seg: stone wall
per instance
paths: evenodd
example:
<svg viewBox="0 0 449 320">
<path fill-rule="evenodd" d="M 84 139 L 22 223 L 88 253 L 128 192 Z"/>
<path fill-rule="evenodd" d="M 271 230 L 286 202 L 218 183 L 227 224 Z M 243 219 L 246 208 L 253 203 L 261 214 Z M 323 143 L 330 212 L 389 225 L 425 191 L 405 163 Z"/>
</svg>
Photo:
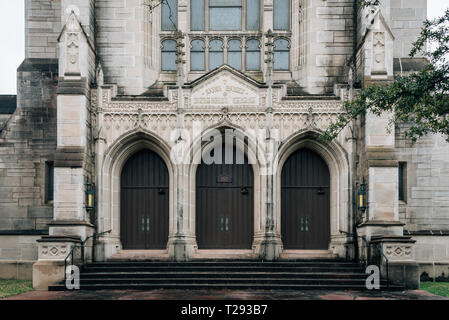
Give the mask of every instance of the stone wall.
<svg viewBox="0 0 449 320">
<path fill-rule="evenodd" d="M 159 75 L 160 65 L 158 56 L 160 55 L 160 44 L 158 32 L 160 23 L 160 7 L 158 7 L 152 15 L 146 12 L 147 8 L 141 5 L 142 1 L 115 0 L 111 1 L 95 1 L 97 28 L 96 46 L 103 66 L 106 83 L 116 83 L 119 87 L 119 94 L 141 94 L 156 81 Z M 151 34 L 148 24 L 148 19 L 152 19 L 152 24 Z"/>
<path fill-rule="evenodd" d="M 25 58 L 58 58 L 57 47 L 57 39 L 61 31 L 61 0 L 25 0 Z"/>
<path fill-rule="evenodd" d="M 47 162 L 53 161 L 56 145 L 56 108 L 57 64 L 55 59 L 26 59 L 18 69 L 18 107 L 6 127 L 0 134 L 0 260 L 34 260 L 37 256 L 36 235 L 48 233 L 48 223 L 53 219 L 53 205 L 47 198 L 45 187 L 48 176 L 46 172 Z"/>
<path fill-rule="evenodd" d="M 335 0 L 328 1 L 314 0 L 303 1 L 303 8 L 304 12 L 301 24 L 306 24 L 305 28 L 300 28 L 301 34 L 299 35 L 305 42 L 298 41 L 300 48 L 292 48 L 292 50 L 301 50 L 300 57 L 304 56 L 303 61 L 299 61 L 298 73 L 295 79 L 311 94 L 332 93 L 334 83 L 343 83 L 347 81 L 347 72 L 348 74 L 347 62 L 351 60 L 353 53 L 354 40 L 353 35 L 355 31 L 354 26 L 354 10 L 353 1 Z M 295 5 L 292 11 L 296 11 Z"/>
<path fill-rule="evenodd" d="M 392 31 L 395 37 L 394 46 L 394 57 L 397 58 L 408 57 L 411 50 L 411 44 L 416 41 L 421 29 L 423 22 L 427 16 L 427 0 L 390 0 L 391 5 L 390 10 L 389 23 Z"/>
<path fill-rule="evenodd" d="M 397 128 L 396 139 L 396 152 L 398 161 L 402 162 L 406 162 L 406 201 L 400 202 L 400 218 L 406 225 L 405 229 L 409 231 L 432 230 L 449 230 L 449 143 L 439 136 L 430 136 L 421 138 L 414 144 L 406 138 L 403 128 Z"/>
</svg>

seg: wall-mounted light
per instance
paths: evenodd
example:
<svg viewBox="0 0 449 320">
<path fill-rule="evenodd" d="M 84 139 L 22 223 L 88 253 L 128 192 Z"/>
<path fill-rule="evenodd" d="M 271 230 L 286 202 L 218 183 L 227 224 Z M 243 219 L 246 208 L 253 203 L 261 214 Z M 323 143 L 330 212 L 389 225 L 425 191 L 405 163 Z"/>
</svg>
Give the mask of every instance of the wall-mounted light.
<svg viewBox="0 0 449 320">
<path fill-rule="evenodd" d="M 360 185 L 357 193 L 358 195 L 358 210 L 364 212 L 366 209 L 366 196 L 367 194 L 366 189 L 366 185 L 365 178 L 363 178 L 361 185 Z"/>
<path fill-rule="evenodd" d="M 86 203 L 87 201 L 86 208 L 88 210 L 93 210 L 95 205 L 95 189 L 93 184 L 89 183 L 87 183 L 86 186 Z"/>
</svg>

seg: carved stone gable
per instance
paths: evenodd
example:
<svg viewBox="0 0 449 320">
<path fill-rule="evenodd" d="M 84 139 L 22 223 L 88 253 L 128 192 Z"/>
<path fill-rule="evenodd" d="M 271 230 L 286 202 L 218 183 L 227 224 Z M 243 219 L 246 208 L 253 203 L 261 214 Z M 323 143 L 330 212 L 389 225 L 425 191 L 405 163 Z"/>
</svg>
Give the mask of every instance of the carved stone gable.
<svg viewBox="0 0 449 320">
<path fill-rule="evenodd" d="M 201 83 L 193 89 L 191 99 L 191 108 L 203 108 L 212 107 L 223 108 L 225 107 L 230 109 L 237 108 L 259 108 L 259 88 L 258 88 L 226 70 L 223 71 L 208 79 Z"/>
</svg>

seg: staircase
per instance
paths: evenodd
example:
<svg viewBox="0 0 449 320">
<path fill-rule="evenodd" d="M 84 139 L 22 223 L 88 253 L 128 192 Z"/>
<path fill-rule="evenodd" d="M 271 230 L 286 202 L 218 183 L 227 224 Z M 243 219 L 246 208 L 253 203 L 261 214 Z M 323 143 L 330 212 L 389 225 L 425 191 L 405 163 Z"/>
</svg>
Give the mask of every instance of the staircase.
<svg viewBox="0 0 449 320">
<path fill-rule="evenodd" d="M 122 261 L 87 264 L 81 271 L 80 285 L 82 290 L 141 290 L 164 289 L 250 289 L 287 290 L 366 290 L 365 281 L 367 276 L 361 266 L 352 262 L 325 259 L 327 260 L 288 260 L 273 262 L 265 262 L 254 260 L 198 260 L 187 262 L 151 261 Z M 49 291 L 61 291 L 65 289 L 64 284 L 49 286 Z M 389 285 L 388 290 L 402 290 L 402 287 Z M 382 280 L 381 289 L 387 289 L 386 282 Z"/>
</svg>

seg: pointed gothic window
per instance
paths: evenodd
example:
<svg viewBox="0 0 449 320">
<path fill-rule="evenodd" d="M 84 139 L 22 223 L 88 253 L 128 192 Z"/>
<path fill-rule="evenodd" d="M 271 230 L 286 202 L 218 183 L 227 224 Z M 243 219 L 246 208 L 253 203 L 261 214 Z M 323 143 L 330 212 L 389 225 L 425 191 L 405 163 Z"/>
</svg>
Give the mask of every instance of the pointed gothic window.
<svg viewBox="0 0 449 320">
<path fill-rule="evenodd" d="M 260 69 L 260 44 L 259 40 L 255 39 L 249 39 L 246 43 L 247 48 L 246 51 L 246 70 L 251 71 L 259 71 Z"/>
<path fill-rule="evenodd" d="M 212 70 L 222 65 L 223 63 L 223 43 L 220 39 L 215 39 L 210 41 L 209 48 L 209 70 Z"/>
<path fill-rule="evenodd" d="M 176 60 L 177 56 L 176 51 L 176 41 L 171 39 L 167 39 L 169 40 L 164 40 L 162 43 L 162 47 L 161 52 L 162 60 L 161 67 L 162 71 L 176 71 L 177 69 Z"/>
<path fill-rule="evenodd" d="M 190 49 L 191 57 L 190 62 L 192 71 L 204 71 L 205 69 L 205 52 L 204 41 L 199 39 L 198 39 L 191 41 L 191 51 Z"/>
<path fill-rule="evenodd" d="M 289 41 L 283 38 L 278 38 L 274 43 L 274 70 L 281 71 L 285 70 L 289 70 Z"/>
<path fill-rule="evenodd" d="M 238 70 L 242 70 L 242 54 L 241 41 L 237 39 L 233 39 L 228 42 L 228 65 Z"/>
</svg>

